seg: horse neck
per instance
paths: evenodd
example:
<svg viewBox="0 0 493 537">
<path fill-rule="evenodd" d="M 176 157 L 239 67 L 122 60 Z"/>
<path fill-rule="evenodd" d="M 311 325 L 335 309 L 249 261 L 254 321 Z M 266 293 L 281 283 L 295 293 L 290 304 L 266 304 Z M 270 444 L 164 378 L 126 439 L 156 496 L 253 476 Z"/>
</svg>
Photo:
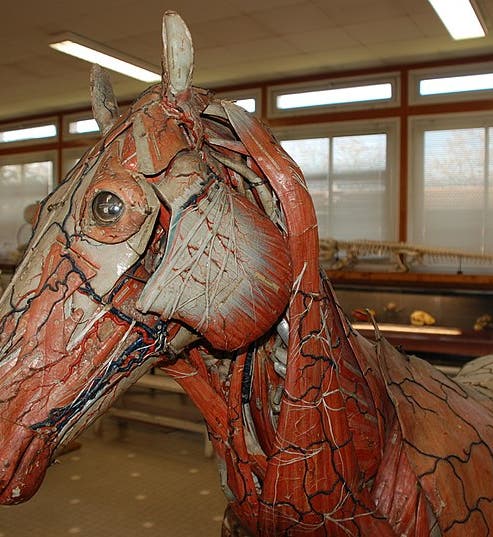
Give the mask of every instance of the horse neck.
<svg viewBox="0 0 493 537">
<path fill-rule="evenodd" d="M 322 278 L 320 282 L 320 293 L 302 295 L 303 310 L 297 328 L 296 345 L 292 344 L 294 325 L 290 330 L 290 346 L 284 348 L 275 332 L 250 352 L 232 356 L 215 357 L 197 349 L 165 370 L 183 386 L 204 416 L 224 479 L 223 486 L 245 525 L 254 531 L 259 515 L 266 505 L 271 505 L 284 495 L 283 486 L 303 489 L 307 476 L 306 459 L 313 463 L 309 484 L 316 490 L 328 490 L 341 475 L 352 490 L 362 480 L 371 479 L 375 474 L 381 439 L 371 394 L 347 335 L 349 329 L 329 284 Z M 275 370 L 273 355 L 287 350 L 286 373 L 284 380 Z M 278 409 L 272 407 L 278 393 L 282 393 Z M 376 448 L 370 453 L 365 452 L 370 445 Z M 277 421 L 271 415 L 278 410 Z M 291 491 L 285 490 L 286 498 Z"/>
</svg>

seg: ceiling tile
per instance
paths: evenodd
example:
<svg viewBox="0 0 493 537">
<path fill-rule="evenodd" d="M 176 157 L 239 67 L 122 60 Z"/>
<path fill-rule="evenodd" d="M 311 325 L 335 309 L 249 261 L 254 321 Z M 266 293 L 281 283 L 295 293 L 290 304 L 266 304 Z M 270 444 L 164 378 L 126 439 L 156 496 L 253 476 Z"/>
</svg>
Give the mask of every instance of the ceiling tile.
<svg viewBox="0 0 493 537">
<path fill-rule="evenodd" d="M 205 23 L 191 24 L 190 29 L 193 37 L 194 31 L 196 27 L 205 39 L 210 36 L 211 42 L 227 46 L 233 43 L 238 43 L 245 42 L 262 38 L 266 38 L 270 36 L 270 32 L 256 21 L 248 15 L 241 15 L 236 17 L 226 18 L 216 20 Z"/>
<path fill-rule="evenodd" d="M 293 45 L 299 50 L 306 53 L 325 51 L 332 49 L 346 48 L 359 45 L 358 41 L 348 35 L 344 29 L 340 28 L 328 28 L 330 29 L 303 32 L 299 33 L 293 33 L 283 36 L 285 40 Z"/>
<path fill-rule="evenodd" d="M 429 37 L 444 37 L 449 35 L 446 29 L 439 19 L 438 17 L 433 16 L 431 17 L 427 15 L 422 13 L 423 14 L 415 14 L 411 15 L 411 18 L 416 25 L 420 30 L 424 36 Z"/>
<path fill-rule="evenodd" d="M 256 11 L 261 11 L 265 9 L 270 7 L 275 8 L 282 8 L 289 5 L 296 4 L 300 3 L 300 0 L 247 0 L 249 1 L 241 0 L 230 0 L 230 4 L 237 6 L 239 10 L 243 13 L 252 13 Z"/>
<path fill-rule="evenodd" d="M 207 68 L 233 64 L 235 60 L 235 56 L 231 51 L 229 47 L 212 47 L 201 49 L 195 51 L 196 69 L 198 67 L 207 66 Z"/>
<path fill-rule="evenodd" d="M 334 25 L 328 15 L 314 4 L 306 3 L 285 6 L 281 9 L 277 8 L 264 9 L 251 14 L 252 18 L 272 32 L 277 35 L 316 30 L 323 28 L 329 28 Z"/>
<path fill-rule="evenodd" d="M 345 26 L 344 28 L 349 35 L 363 44 L 391 42 L 398 40 L 405 40 L 422 37 L 423 35 L 417 26 L 410 17 L 399 17 L 363 23 Z"/>
<path fill-rule="evenodd" d="M 238 62 L 247 61 L 253 58 L 264 59 L 277 58 L 294 54 L 298 52 L 295 47 L 288 43 L 284 39 L 277 37 L 269 37 L 269 38 L 250 41 L 247 43 L 240 43 L 232 44 L 227 48 Z"/>
<path fill-rule="evenodd" d="M 363 24 L 369 21 L 375 21 L 403 16 L 407 14 L 405 11 L 395 0 L 352 0 L 338 1 L 313 0 L 318 5 L 327 12 L 335 23 L 342 26 L 359 24 Z"/>
</svg>

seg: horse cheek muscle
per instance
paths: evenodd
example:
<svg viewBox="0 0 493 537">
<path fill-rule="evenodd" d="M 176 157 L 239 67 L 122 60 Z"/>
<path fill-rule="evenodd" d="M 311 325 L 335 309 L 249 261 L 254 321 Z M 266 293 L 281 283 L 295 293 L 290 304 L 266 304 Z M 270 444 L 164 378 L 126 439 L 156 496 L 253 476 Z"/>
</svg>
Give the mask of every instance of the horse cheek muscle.
<svg viewBox="0 0 493 537">
<path fill-rule="evenodd" d="M 284 238 L 276 226 L 252 204 L 221 183 L 213 183 L 197 201 L 180 210 L 173 207 L 167 248 L 160 265 L 146 286 L 139 302 L 144 311 L 152 310 L 159 313 L 163 319 L 175 318 L 182 321 L 202 334 L 217 349 L 232 350 L 243 347 L 264 334 L 275 322 L 285 309 L 289 298 L 291 282 L 290 260 Z"/>
</svg>

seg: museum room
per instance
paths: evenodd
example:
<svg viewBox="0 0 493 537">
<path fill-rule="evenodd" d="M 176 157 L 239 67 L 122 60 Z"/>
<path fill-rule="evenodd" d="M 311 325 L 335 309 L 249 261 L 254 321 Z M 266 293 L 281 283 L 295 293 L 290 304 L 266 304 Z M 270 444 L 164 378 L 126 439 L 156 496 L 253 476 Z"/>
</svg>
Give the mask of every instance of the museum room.
<svg viewBox="0 0 493 537">
<path fill-rule="evenodd" d="M 480 537 L 493 534 L 493 3 L 489 0 L 91 0 L 81 1 L 29 0 L 2 5 L 0 74 L 0 537 L 399 537 Z"/>
</svg>

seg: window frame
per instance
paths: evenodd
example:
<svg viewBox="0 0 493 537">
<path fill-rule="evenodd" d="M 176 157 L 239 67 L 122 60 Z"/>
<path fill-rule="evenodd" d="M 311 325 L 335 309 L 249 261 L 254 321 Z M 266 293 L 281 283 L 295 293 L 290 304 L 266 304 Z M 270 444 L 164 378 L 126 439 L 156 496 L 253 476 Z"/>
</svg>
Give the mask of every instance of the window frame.
<svg viewBox="0 0 493 537">
<path fill-rule="evenodd" d="M 56 150 L 37 150 L 33 151 L 10 154 L 4 154 L 0 155 L 0 166 L 11 165 L 20 165 L 39 162 L 52 161 L 53 172 L 48 194 L 54 190 L 58 185 L 57 177 L 58 161 L 58 155 Z M 0 262 L 0 268 L 10 270 L 16 266 L 16 263 L 6 262 Z"/>
<path fill-rule="evenodd" d="M 464 91 L 447 93 L 441 93 L 430 95 L 421 95 L 419 91 L 419 85 L 422 80 L 455 77 L 493 73 L 493 61 L 488 62 L 476 62 L 460 65 L 456 65 L 441 67 L 414 69 L 409 71 L 409 104 L 414 105 L 476 101 L 493 98 L 493 89 Z"/>
<path fill-rule="evenodd" d="M 400 77 L 398 71 L 390 71 L 383 74 L 370 76 L 350 76 L 325 79 L 309 83 L 301 83 L 272 85 L 268 86 L 267 117 L 274 118 L 310 116 L 333 111 L 352 111 L 374 109 L 384 109 L 399 106 L 401 100 Z M 276 101 L 277 97 L 289 93 L 302 93 L 379 84 L 390 83 L 392 87 L 392 98 L 384 100 L 372 100 L 333 104 L 319 105 L 286 109 L 277 108 Z"/>
<path fill-rule="evenodd" d="M 406 224 L 408 237 L 413 237 L 413 226 L 416 219 L 423 218 L 422 209 L 416 206 L 416 196 L 420 193 L 424 197 L 422 181 L 413 180 L 414 177 L 423 177 L 424 154 L 423 137 L 426 131 L 476 128 L 493 129 L 493 110 L 489 113 L 479 112 L 447 114 L 435 114 L 415 116 L 411 116 L 409 120 L 409 176 L 407 197 L 409 210 Z M 450 249 L 462 250 L 461 245 Z M 427 271 L 433 271 L 432 267 L 426 266 Z"/>
<path fill-rule="evenodd" d="M 45 126 L 50 125 L 54 125 L 56 130 L 56 134 L 52 136 L 40 138 L 31 138 L 23 140 L 7 142 L 0 142 L 0 149 L 2 150 L 2 154 L 10 149 L 15 149 L 24 147 L 41 145 L 56 142 L 59 138 L 61 133 L 57 116 L 49 116 L 35 120 L 28 120 L 3 123 L 0 126 L 0 131 L 11 131 Z"/>
<path fill-rule="evenodd" d="M 356 120 L 314 124 L 305 124 L 288 127 L 279 127 L 272 130 L 278 141 L 314 138 L 328 138 L 386 133 L 387 137 L 387 172 L 389 176 L 387 199 L 387 210 L 389 217 L 389 227 L 390 231 L 388 240 L 398 240 L 399 232 L 399 199 L 400 185 L 398 176 L 400 157 L 400 122 L 398 117 L 367 121 Z"/>
<path fill-rule="evenodd" d="M 93 114 L 86 111 L 72 114 L 68 114 L 63 116 L 62 125 L 62 135 L 64 140 L 69 140 L 98 138 L 102 135 L 99 130 L 90 132 L 82 133 L 71 133 L 69 129 L 71 123 L 84 120 L 94 119 Z"/>
<path fill-rule="evenodd" d="M 245 99 L 255 99 L 255 112 L 251 113 L 253 115 L 260 118 L 263 114 L 262 105 L 262 91 L 260 87 L 255 88 L 242 90 L 222 91 L 214 92 L 215 97 L 219 99 L 229 100 L 233 101 Z"/>
</svg>

